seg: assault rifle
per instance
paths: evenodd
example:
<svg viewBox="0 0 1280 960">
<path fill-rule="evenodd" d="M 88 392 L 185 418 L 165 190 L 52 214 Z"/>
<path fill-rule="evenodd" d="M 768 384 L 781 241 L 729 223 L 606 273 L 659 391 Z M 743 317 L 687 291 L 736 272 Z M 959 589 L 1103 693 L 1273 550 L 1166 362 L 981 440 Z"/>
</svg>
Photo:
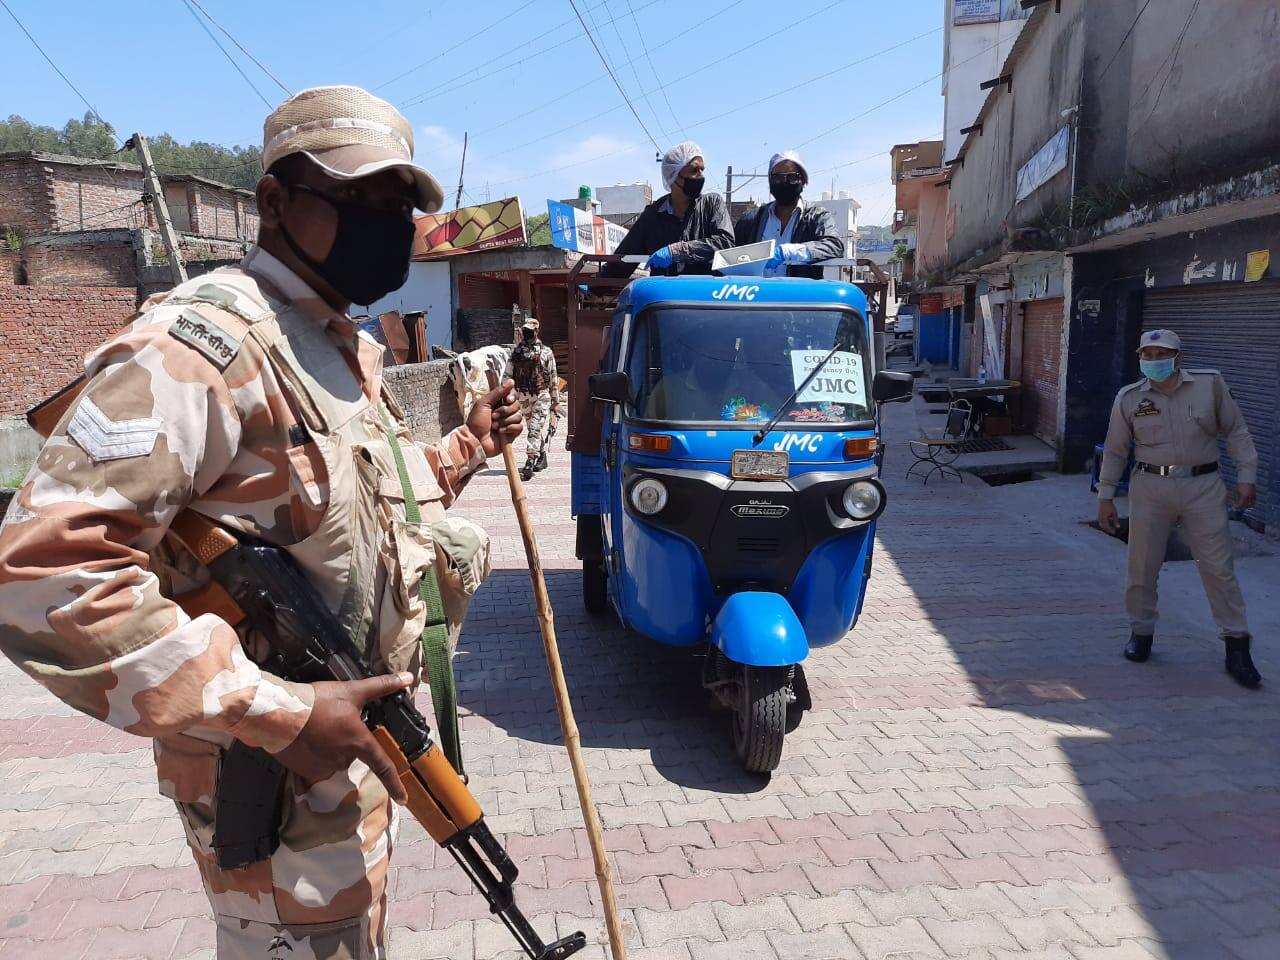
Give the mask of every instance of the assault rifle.
<svg viewBox="0 0 1280 960">
<path fill-rule="evenodd" d="M 288 552 L 262 542 L 239 538 L 188 509 L 176 517 L 170 529 L 211 573 L 212 584 L 179 600 L 188 611 L 216 612 L 234 625 L 244 619 L 268 640 L 269 652 L 258 665 L 284 678 L 298 682 L 353 681 L 373 676 L 351 638 L 330 613 Z M 513 886 L 519 871 L 483 820 L 483 811 L 430 735 L 430 728 L 405 691 L 366 706 L 364 720 L 393 763 L 408 796 L 407 807 L 439 845 L 452 855 L 532 960 L 564 960 L 586 947 L 582 931 L 546 945 L 514 903 Z M 215 808 L 214 851 L 224 870 L 269 857 L 279 844 L 278 815 L 285 770 L 268 753 L 235 741 L 222 760 Z"/>
</svg>

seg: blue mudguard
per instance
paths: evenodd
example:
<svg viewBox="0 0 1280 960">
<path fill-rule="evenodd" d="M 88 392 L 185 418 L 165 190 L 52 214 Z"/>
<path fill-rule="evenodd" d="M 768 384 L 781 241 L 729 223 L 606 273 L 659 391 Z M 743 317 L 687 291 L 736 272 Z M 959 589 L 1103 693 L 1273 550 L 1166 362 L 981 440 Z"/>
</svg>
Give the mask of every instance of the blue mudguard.
<svg viewBox="0 0 1280 960">
<path fill-rule="evenodd" d="M 723 604 L 712 625 L 711 642 L 731 661 L 751 666 L 789 666 L 807 659 L 809 646 L 804 629 L 786 599 L 777 593 L 747 591 L 733 594 Z"/>
</svg>

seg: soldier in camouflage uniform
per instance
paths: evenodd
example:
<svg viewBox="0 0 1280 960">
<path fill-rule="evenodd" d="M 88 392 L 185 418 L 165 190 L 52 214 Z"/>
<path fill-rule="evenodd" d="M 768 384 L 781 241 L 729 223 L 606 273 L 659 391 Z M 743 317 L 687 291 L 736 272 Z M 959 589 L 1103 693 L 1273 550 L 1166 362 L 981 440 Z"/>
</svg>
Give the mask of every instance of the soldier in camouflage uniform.
<svg viewBox="0 0 1280 960">
<path fill-rule="evenodd" d="M 359 718 L 363 703 L 418 683 L 425 611 L 418 584 L 435 564 L 448 610 L 450 569 L 431 535 L 471 474 L 522 428 L 509 381 L 477 402 L 467 421 L 436 444 L 415 444 L 382 380 L 382 349 L 345 315 L 350 303 L 369 303 L 401 285 L 408 269 L 415 207 L 431 212 L 443 199 L 437 181 L 412 163 L 412 129 L 393 107 L 356 87 L 305 90 L 286 102 L 266 120 L 262 178 L 257 189 L 261 235 L 241 265 L 191 280 L 148 301 L 129 327 L 87 358 L 85 386 L 60 419 L 0 529 L 0 648 L 55 695 L 91 716 L 154 741 L 160 791 L 175 801 L 216 916 L 219 958 L 384 958 L 388 862 L 404 792 L 389 760 Z M 377 677 L 360 682 L 307 684 L 287 681 L 257 666 L 263 639 L 208 612 L 191 617 L 178 602 L 209 576 L 175 540 L 169 526 L 183 508 L 288 550 L 341 621 L 360 625 Z M 266 860 L 234 870 L 220 869 L 210 846 L 219 757 L 233 739 L 264 748 L 288 769 L 279 848 Z M 425 523 L 408 524 L 393 449 L 394 432 Z"/>
<path fill-rule="evenodd" d="M 521 477 L 528 482 L 536 472 L 547 468 L 546 446 L 550 439 L 550 425 L 552 414 L 559 415 L 560 399 L 557 387 L 557 372 L 553 351 L 539 339 L 540 325 L 536 319 L 530 317 L 521 325 L 520 336 L 511 356 L 512 373 L 522 414 L 527 425 L 527 461 L 521 472 Z"/>
</svg>

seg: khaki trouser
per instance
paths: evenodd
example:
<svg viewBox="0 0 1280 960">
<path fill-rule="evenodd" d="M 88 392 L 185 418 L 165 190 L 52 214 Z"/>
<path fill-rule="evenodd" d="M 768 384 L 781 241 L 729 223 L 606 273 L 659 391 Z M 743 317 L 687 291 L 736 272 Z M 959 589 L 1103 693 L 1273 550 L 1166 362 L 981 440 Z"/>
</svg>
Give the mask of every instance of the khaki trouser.
<svg viewBox="0 0 1280 960">
<path fill-rule="evenodd" d="M 1164 477 L 1134 470 L 1129 487 L 1130 506 L 1126 608 L 1134 634 L 1153 635 L 1157 619 L 1157 579 L 1164 560 L 1169 535 L 1175 524 L 1180 524 L 1181 534 L 1195 560 L 1215 622 L 1222 636 L 1240 636 L 1248 633 L 1245 604 L 1234 570 L 1234 558 L 1226 506 L 1226 489 L 1218 472 L 1192 478 Z"/>
</svg>

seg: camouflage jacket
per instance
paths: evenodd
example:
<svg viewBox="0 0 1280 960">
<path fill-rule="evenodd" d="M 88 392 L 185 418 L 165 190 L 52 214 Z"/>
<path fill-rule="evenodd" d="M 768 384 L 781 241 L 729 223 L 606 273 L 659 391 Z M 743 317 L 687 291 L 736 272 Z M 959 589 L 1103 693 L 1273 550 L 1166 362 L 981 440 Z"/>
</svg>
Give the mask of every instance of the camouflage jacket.
<svg viewBox="0 0 1280 960">
<path fill-rule="evenodd" d="M 74 708 L 129 732 L 158 738 L 188 732 L 225 743 L 230 737 L 276 752 L 289 744 L 308 720 L 313 696 L 310 686 L 288 682 L 258 668 L 245 654 L 241 636 L 213 613 L 190 618 L 171 598 L 176 590 L 198 584 L 198 575 L 164 549 L 165 534 L 175 514 L 188 506 L 227 526 L 285 546 L 307 540 L 330 512 L 326 466 L 308 435 L 295 390 L 281 382 L 278 367 L 248 331 L 250 311 L 271 302 L 319 325 L 364 398 L 375 402 L 381 394 L 382 348 L 336 312 L 278 260 L 255 246 L 239 267 L 200 277 L 147 302 L 128 328 L 86 358 L 87 385 L 53 432 L 0 527 L 0 649 L 33 677 Z M 434 445 L 421 445 L 424 501 L 441 514 L 485 457 L 477 440 L 464 425 Z M 396 430 L 406 447 L 413 441 L 401 421 Z M 199 787 L 177 793 L 204 795 Z"/>
</svg>

